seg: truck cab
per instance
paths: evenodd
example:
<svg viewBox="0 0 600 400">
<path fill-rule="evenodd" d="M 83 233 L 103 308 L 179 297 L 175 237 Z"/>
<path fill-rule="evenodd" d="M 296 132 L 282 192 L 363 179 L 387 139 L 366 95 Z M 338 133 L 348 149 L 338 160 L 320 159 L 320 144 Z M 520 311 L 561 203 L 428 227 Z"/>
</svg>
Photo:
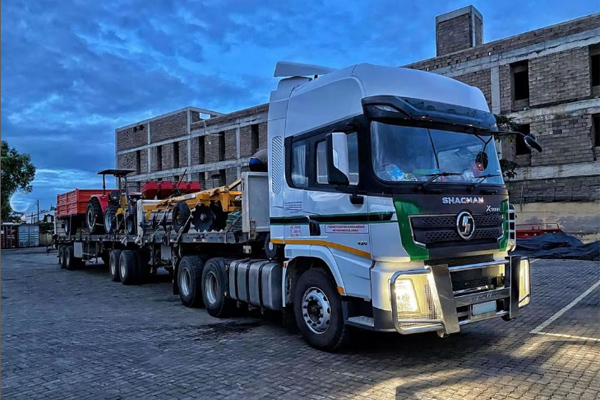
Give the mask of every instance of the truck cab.
<svg viewBox="0 0 600 400">
<path fill-rule="evenodd" d="M 396 331 L 402 334 L 433 331 L 443 335 L 459 332 L 462 325 L 489 318 L 516 319 L 519 308 L 529 303 L 529 261 L 508 255 L 515 245 L 514 215 L 502 175 L 495 142 L 496 121 L 479 89 L 449 78 L 417 70 L 361 64 L 337 70 L 311 65 L 278 63 L 274 76 L 282 78 L 270 98 L 268 122 L 269 157 L 270 243 L 284 253 L 283 303 L 294 308 L 298 326 L 311 345 L 332 350 L 341 343 L 347 324 L 380 331 Z M 525 141 L 539 147 L 532 137 Z"/>
</svg>

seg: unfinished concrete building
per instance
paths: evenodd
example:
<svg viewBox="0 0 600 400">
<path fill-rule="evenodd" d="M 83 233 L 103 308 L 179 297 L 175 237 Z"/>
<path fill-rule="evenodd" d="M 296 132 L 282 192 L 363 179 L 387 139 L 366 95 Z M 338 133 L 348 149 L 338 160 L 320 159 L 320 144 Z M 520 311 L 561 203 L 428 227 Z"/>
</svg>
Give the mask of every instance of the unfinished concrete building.
<svg viewBox="0 0 600 400">
<path fill-rule="evenodd" d="M 516 204 L 520 223 L 558 222 L 565 231 L 586 239 L 600 239 L 600 110 L 600 13 L 484 44 L 484 18 L 473 6 L 467 7 L 436 17 L 436 57 L 404 66 L 449 76 L 480 88 L 483 92 L 493 113 L 510 117 L 520 131 L 535 134 L 545 150 L 541 153 L 531 153 L 521 139 L 503 140 L 500 157 L 517 163 L 516 176 L 507 180 L 511 201 Z M 200 180 L 204 187 L 213 187 L 234 181 L 246 167 L 250 156 L 258 149 L 266 146 L 267 104 L 224 115 L 214 112 L 191 107 L 116 129 L 116 155 L 118 167 L 136 169 L 131 181 L 141 182 L 151 179 L 177 179 L 187 172 L 188 178 Z"/>
</svg>

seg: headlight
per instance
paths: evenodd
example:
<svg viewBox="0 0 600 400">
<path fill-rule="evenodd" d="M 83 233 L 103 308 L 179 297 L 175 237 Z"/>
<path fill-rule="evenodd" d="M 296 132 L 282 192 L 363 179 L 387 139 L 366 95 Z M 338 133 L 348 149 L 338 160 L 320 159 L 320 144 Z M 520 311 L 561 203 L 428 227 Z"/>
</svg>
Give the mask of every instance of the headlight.
<svg viewBox="0 0 600 400">
<path fill-rule="evenodd" d="M 397 279 L 395 282 L 395 290 L 397 309 L 398 312 L 418 312 L 419 309 L 414 288 L 412 281 L 408 279 Z"/>
<path fill-rule="evenodd" d="M 530 302 L 530 264 L 529 259 L 524 258 L 520 260 L 519 273 L 519 301 L 518 305 L 521 307 L 528 305 Z"/>
</svg>

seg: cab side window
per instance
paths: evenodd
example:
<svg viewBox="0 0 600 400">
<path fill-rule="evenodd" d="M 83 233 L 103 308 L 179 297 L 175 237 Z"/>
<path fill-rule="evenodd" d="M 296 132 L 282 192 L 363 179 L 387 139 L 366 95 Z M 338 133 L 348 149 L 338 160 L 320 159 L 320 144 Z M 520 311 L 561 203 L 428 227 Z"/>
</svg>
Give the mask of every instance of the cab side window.
<svg viewBox="0 0 600 400">
<path fill-rule="evenodd" d="M 293 183 L 295 187 L 302 188 L 306 188 L 308 185 L 308 178 L 306 169 L 307 151 L 307 144 L 303 142 L 301 143 L 293 144 L 292 150 L 291 171 L 291 178 Z"/>
<path fill-rule="evenodd" d="M 356 132 L 352 132 L 347 135 L 349 164 L 349 172 L 350 174 L 349 181 L 351 185 L 357 185 L 359 181 L 358 156 L 358 137 Z M 325 140 L 316 141 L 316 180 L 317 184 L 328 184 L 327 177 L 327 165 L 326 144 Z"/>
</svg>

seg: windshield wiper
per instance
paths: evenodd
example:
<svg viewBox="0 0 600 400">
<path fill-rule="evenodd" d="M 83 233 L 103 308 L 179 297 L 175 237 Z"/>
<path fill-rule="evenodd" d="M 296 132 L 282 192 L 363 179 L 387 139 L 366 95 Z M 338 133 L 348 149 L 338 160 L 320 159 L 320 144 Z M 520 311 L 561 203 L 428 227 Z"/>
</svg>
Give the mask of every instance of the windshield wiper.
<svg viewBox="0 0 600 400">
<path fill-rule="evenodd" d="M 418 191 L 422 190 L 438 178 L 440 177 L 455 176 L 459 176 L 463 175 L 462 173 L 452 172 L 448 172 L 445 171 L 441 172 L 432 174 L 428 174 L 425 176 L 430 176 L 431 178 L 426 182 L 419 185 L 416 189 Z"/>
<path fill-rule="evenodd" d="M 481 185 L 485 179 L 493 177 L 497 177 L 501 175 L 498 174 L 486 174 L 478 177 L 476 178 L 480 180 L 474 184 L 470 187 L 469 187 L 468 191 L 471 192 Z"/>
</svg>

